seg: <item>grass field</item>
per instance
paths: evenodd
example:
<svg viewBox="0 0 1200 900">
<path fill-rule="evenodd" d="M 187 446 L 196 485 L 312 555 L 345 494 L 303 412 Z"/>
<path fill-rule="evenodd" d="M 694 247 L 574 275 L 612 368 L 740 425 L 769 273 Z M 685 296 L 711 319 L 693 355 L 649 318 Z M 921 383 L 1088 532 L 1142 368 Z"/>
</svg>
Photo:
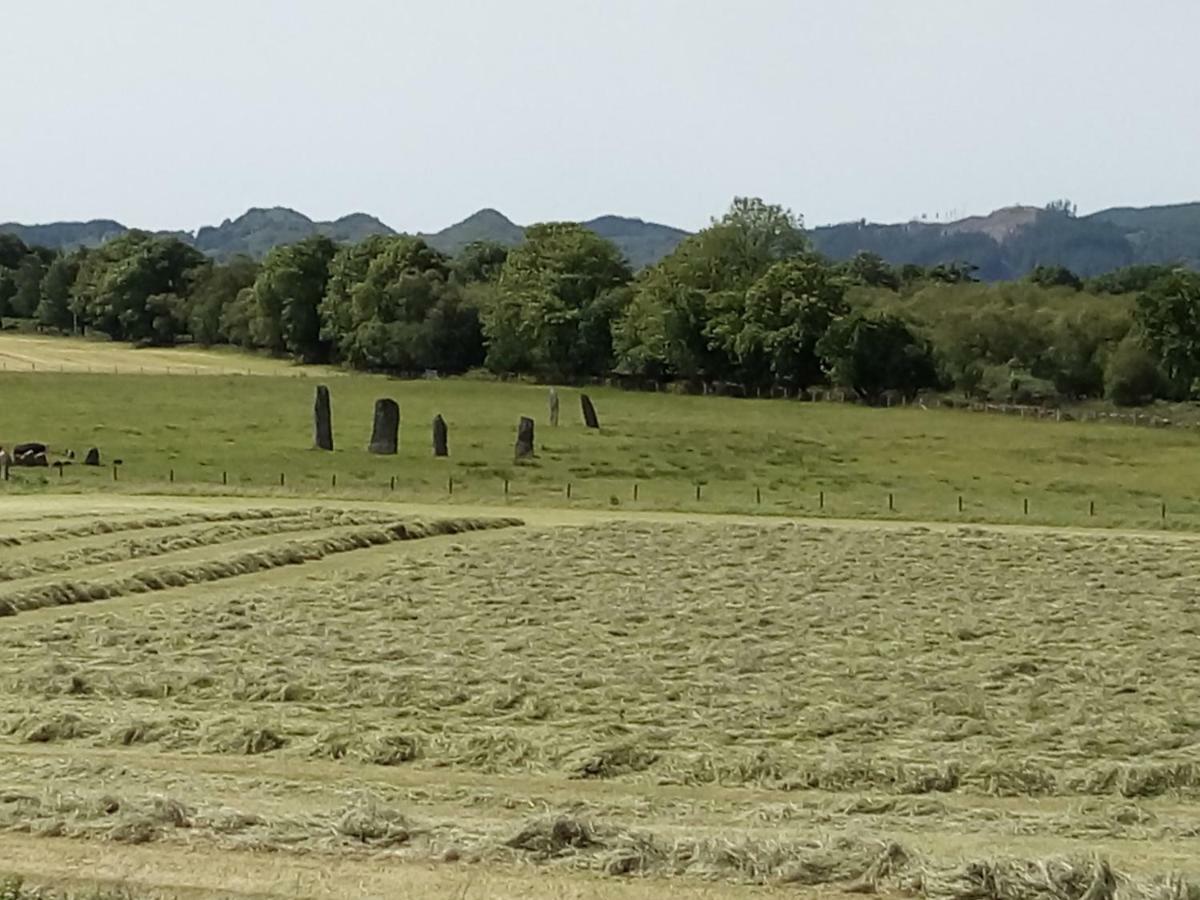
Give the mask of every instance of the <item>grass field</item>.
<svg viewBox="0 0 1200 900">
<path fill-rule="evenodd" d="M 104 461 L 123 460 L 116 485 L 112 469 L 16 470 L 5 491 L 137 489 L 349 497 L 454 502 L 808 515 L 1182 528 L 1200 528 L 1200 510 L 1191 476 L 1200 443 L 1191 429 L 1148 429 L 1089 423 L 1038 422 L 946 410 L 878 409 L 772 400 L 753 401 L 594 389 L 602 427 L 597 434 L 581 427 L 577 391 L 562 389 L 562 426 L 547 426 L 545 387 L 464 380 L 403 381 L 355 374 L 331 380 L 336 452 L 311 451 L 312 378 L 283 377 L 62 374 L 38 373 L 0 373 L 5 415 L 0 420 L 0 446 L 38 439 L 61 451 L 100 447 Z M 402 410 L 401 453 L 394 458 L 366 453 L 374 400 L 385 395 L 398 399 Z M 521 414 L 538 420 L 536 461 L 514 465 L 512 447 Z M 451 458 L 438 460 L 431 453 L 430 422 L 437 413 L 449 422 Z M 0 352 L 30 339 L 0 337 Z M 288 371 L 281 363 L 251 358 L 255 364 Z M 124 348 L 125 359 L 149 352 Z"/>
<path fill-rule="evenodd" d="M 1186 535 L 872 523 L 801 523 L 584 511 L 532 511 L 524 522 L 381 504 L 54 496 L 4 501 L 10 528 L 0 554 L 0 603 L 8 604 L 0 678 L 0 870 L 76 886 L 88 877 L 163 896 L 224 896 L 233 880 L 256 885 L 252 896 L 725 897 L 804 890 L 913 891 L 935 899 L 1037 897 L 1039 889 L 1074 900 L 1115 867 L 1129 896 L 1186 897 L 1182 883 L 1153 880 L 1171 872 L 1199 880 L 1194 823 L 1200 808 L 1200 694 L 1195 603 L 1200 542 Z M 333 546 L 334 537 L 383 532 L 392 539 Z M 276 560 L 276 565 L 225 570 L 230 560 Z M 51 836 L 84 839 L 58 851 Z"/>
<path fill-rule="evenodd" d="M 252 360 L 258 376 L 165 372 L 177 352 L 144 373 L 1 372 L 0 446 L 31 439 L 124 460 L 120 468 L 14 469 L 0 502 L 0 900 L 31 900 L 44 885 L 64 896 L 174 897 L 731 898 L 875 892 L 946 900 L 1189 900 L 1200 892 L 1196 821 L 1200 811 L 1200 607 L 1200 509 L 1189 486 L 1197 437 L 1187 430 L 1026 421 L 953 412 L 594 391 L 603 429 L 582 428 L 576 391 L 562 389 L 563 425 L 546 426 L 544 387 L 465 380 L 409 381 L 330 373 L 337 451 L 310 450 L 312 381 L 271 360 Z M 390 459 L 365 453 L 373 401 L 392 395 L 402 406 L 402 453 Z M 537 460 L 513 465 L 515 422 L 521 414 L 538 417 Z M 450 422 L 451 459 L 431 458 L 428 422 L 438 412 Z M 0 336 L 0 352 L 52 353 L 34 340 Z M 145 352 L 100 345 L 118 367 Z"/>
</svg>

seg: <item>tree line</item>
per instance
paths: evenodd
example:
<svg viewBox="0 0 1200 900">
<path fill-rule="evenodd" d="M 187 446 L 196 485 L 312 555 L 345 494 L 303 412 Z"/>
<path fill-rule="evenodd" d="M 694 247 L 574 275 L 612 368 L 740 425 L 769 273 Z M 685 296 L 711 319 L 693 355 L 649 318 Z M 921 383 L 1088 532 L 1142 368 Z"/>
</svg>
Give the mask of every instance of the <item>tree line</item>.
<svg viewBox="0 0 1200 900">
<path fill-rule="evenodd" d="M 556 381 L 615 375 L 641 383 L 681 382 L 744 393 L 797 392 L 820 386 L 844 387 L 875 403 L 891 392 L 910 396 L 924 390 L 954 390 L 966 396 L 1023 403 L 1105 397 L 1122 404 L 1200 396 L 1200 274 L 1166 266 L 1130 266 L 1086 281 L 1062 266 L 1040 265 L 1023 281 L 981 285 L 968 264 L 892 265 L 870 252 L 836 264 L 815 252 L 798 216 L 758 199 L 738 198 L 726 212 L 655 265 L 635 274 L 615 246 L 575 222 L 532 225 L 515 249 L 481 241 L 450 258 L 413 236 L 377 236 L 342 246 L 320 235 L 275 248 L 259 263 L 243 256 L 219 265 L 177 238 L 132 231 L 95 249 L 56 253 L 0 234 L 0 318 L 34 320 L 36 327 L 150 345 L 225 343 L 285 355 L 305 363 L 335 363 L 370 371 L 458 373 L 477 368 Z"/>
</svg>

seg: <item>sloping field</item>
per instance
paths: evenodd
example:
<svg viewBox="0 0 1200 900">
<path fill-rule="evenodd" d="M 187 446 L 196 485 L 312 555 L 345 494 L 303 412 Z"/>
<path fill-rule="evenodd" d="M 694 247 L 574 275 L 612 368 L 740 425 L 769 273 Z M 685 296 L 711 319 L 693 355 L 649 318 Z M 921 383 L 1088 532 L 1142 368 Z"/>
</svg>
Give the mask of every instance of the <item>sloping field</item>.
<svg viewBox="0 0 1200 900">
<path fill-rule="evenodd" d="M 374 543 L 303 563 L 142 592 L 144 572 L 193 571 L 233 558 L 402 522 L 415 537 L 414 517 L 383 508 L 257 508 L 259 516 L 182 522 L 186 501 L 171 501 L 160 526 L 63 536 L 0 548 L 0 596 L 10 603 L 68 579 L 93 602 L 65 607 L 27 604 L 0 624 L 0 846 L 17 873 L 61 877 L 64 864 L 43 849 L 53 835 L 107 846 L 102 878 L 158 891 L 183 883 L 212 887 L 212 865 L 269 896 L 401 896 L 370 863 L 407 866 L 434 896 L 738 896 L 760 890 L 903 891 L 939 899 L 1190 897 L 1185 879 L 1200 879 L 1195 827 L 1200 804 L 1200 652 L 1195 645 L 1200 540 L 1172 535 L 889 524 L 593 518 L 543 512 L 523 527 L 468 531 L 466 524 L 513 524 L 447 517 L 440 539 Z M 261 885 L 293 853 L 326 860 L 346 883 L 310 881 L 299 861 L 295 886 Z M 62 858 L 88 859 L 82 842 Z"/>
<path fill-rule="evenodd" d="M 298 377 L 327 377 L 340 371 L 330 367 L 293 365 L 286 361 L 239 352 L 226 348 L 136 348 L 129 344 L 52 336 L 41 336 L 0 333 L 0 372 L 185 375 L 284 375 Z"/>
</svg>

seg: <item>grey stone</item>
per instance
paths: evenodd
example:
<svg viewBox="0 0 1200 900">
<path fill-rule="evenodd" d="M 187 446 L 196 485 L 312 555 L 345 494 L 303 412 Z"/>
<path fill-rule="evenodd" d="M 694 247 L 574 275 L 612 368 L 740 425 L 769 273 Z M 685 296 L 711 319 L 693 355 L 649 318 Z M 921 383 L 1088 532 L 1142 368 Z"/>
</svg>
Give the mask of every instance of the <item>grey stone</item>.
<svg viewBox="0 0 1200 900">
<path fill-rule="evenodd" d="M 587 394 L 581 394 L 581 405 L 585 426 L 590 429 L 596 429 L 600 428 L 595 408 L 591 400 Z"/>
<path fill-rule="evenodd" d="M 377 454 L 394 455 L 398 450 L 400 419 L 400 409 L 396 401 L 390 398 L 383 398 L 375 400 L 372 435 L 368 449 L 371 453 Z"/>
<path fill-rule="evenodd" d="M 531 458 L 534 454 L 534 420 L 528 417 L 521 417 L 519 424 L 517 438 L 515 446 L 515 459 Z"/>
<path fill-rule="evenodd" d="M 435 457 L 448 457 L 448 430 L 446 422 L 440 414 L 434 417 L 432 425 L 433 451 Z"/>
<path fill-rule="evenodd" d="M 333 451 L 333 442 L 330 394 L 328 387 L 320 384 L 316 389 L 314 408 L 314 448 L 322 450 Z"/>
<path fill-rule="evenodd" d="M 84 465 L 91 466 L 99 466 L 101 463 L 100 456 L 100 452 L 97 447 L 92 447 L 86 453 L 84 461 Z"/>
</svg>

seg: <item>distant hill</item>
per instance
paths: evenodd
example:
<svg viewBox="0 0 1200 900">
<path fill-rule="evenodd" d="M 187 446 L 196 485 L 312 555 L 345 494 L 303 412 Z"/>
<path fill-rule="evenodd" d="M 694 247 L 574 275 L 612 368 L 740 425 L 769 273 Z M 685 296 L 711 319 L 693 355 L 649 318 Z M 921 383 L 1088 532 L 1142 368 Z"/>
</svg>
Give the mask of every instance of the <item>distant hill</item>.
<svg viewBox="0 0 1200 900">
<path fill-rule="evenodd" d="M 317 234 L 323 234 L 342 242 L 357 242 L 372 234 L 392 235 L 397 233 L 374 217 L 359 213 L 349 215 L 332 222 L 317 222 L 294 210 L 282 207 L 252 208 L 234 220 L 225 220 L 220 226 L 200 228 L 192 242 L 197 249 L 220 260 L 226 260 L 241 253 L 259 259 L 276 246 L 296 242 Z"/>
<path fill-rule="evenodd" d="M 1177 263 L 1200 269 L 1200 203 L 1179 206 L 1111 209 L 1080 217 L 1033 207 L 1011 207 L 949 223 L 914 222 L 889 225 L 863 221 L 820 227 L 810 232 L 817 250 L 834 259 L 847 259 L 862 251 L 875 252 L 893 264 L 913 263 L 924 265 L 963 261 L 977 265 L 979 278 L 990 280 L 1021 278 L 1038 265 L 1063 265 L 1086 277 L 1136 263 Z"/>
<path fill-rule="evenodd" d="M 609 215 L 583 222 L 584 226 L 616 244 L 634 268 L 639 269 L 654 263 L 671 252 L 688 233 L 683 230 L 634 218 L 627 218 Z M 494 209 L 483 209 L 464 220 L 436 233 L 422 235 L 430 245 L 452 256 L 469 244 L 476 241 L 490 241 L 509 246 L 517 246 L 524 238 L 524 229 Z"/>
<path fill-rule="evenodd" d="M 524 241 L 524 228 L 514 223 L 501 213 L 489 208 L 480 210 L 462 221 L 434 233 L 420 235 L 429 245 L 446 254 L 454 255 L 471 243 L 482 241 L 489 241 L 508 246 L 514 246 Z"/>
<path fill-rule="evenodd" d="M 120 223 L 110 220 L 94 220 L 86 222 L 61 222 L 38 225 L 26 225 L 15 223 L 0 223 L 0 233 L 14 234 L 29 246 L 42 246 L 57 249 L 75 249 L 79 247 L 96 247 L 125 233 L 128 229 Z"/>
<path fill-rule="evenodd" d="M 1112 208 L 1082 217 L 1031 206 L 1014 206 L 946 223 L 915 222 L 882 224 L 859 221 L 819 227 L 809 232 L 817 250 L 834 259 L 847 259 L 862 251 L 875 252 L 893 264 L 915 263 L 926 266 L 954 262 L 973 263 L 984 280 L 1019 279 L 1039 264 L 1060 264 L 1086 277 L 1135 263 L 1178 263 L 1200 269 L 1200 202 L 1143 208 Z M 239 253 L 261 259 L 272 247 L 324 233 L 338 242 L 357 242 L 372 234 L 396 235 L 395 230 L 373 216 L 357 212 L 330 222 L 315 221 L 291 208 L 253 208 L 237 218 L 177 236 L 217 259 L 226 260 Z M 689 234 L 684 230 L 639 219 L 607 215 L 582 223 L 618 246 L 635 269 L 651 265 L 669 253 Z M 422 235 L 433 247 L 452 255 L 473 241 L 494 241 L 511 247 L 523 241 L 525 229 L 494 209 L 484 209 L 440 231 Z M 85 222 L 61 222 L 42 225 L 0 224 L 0 232 L 14 233 L 27 243 L 57 248 L 95 247 L 127 231 L 126 225 L 108 219 Z"/>
</svg>

